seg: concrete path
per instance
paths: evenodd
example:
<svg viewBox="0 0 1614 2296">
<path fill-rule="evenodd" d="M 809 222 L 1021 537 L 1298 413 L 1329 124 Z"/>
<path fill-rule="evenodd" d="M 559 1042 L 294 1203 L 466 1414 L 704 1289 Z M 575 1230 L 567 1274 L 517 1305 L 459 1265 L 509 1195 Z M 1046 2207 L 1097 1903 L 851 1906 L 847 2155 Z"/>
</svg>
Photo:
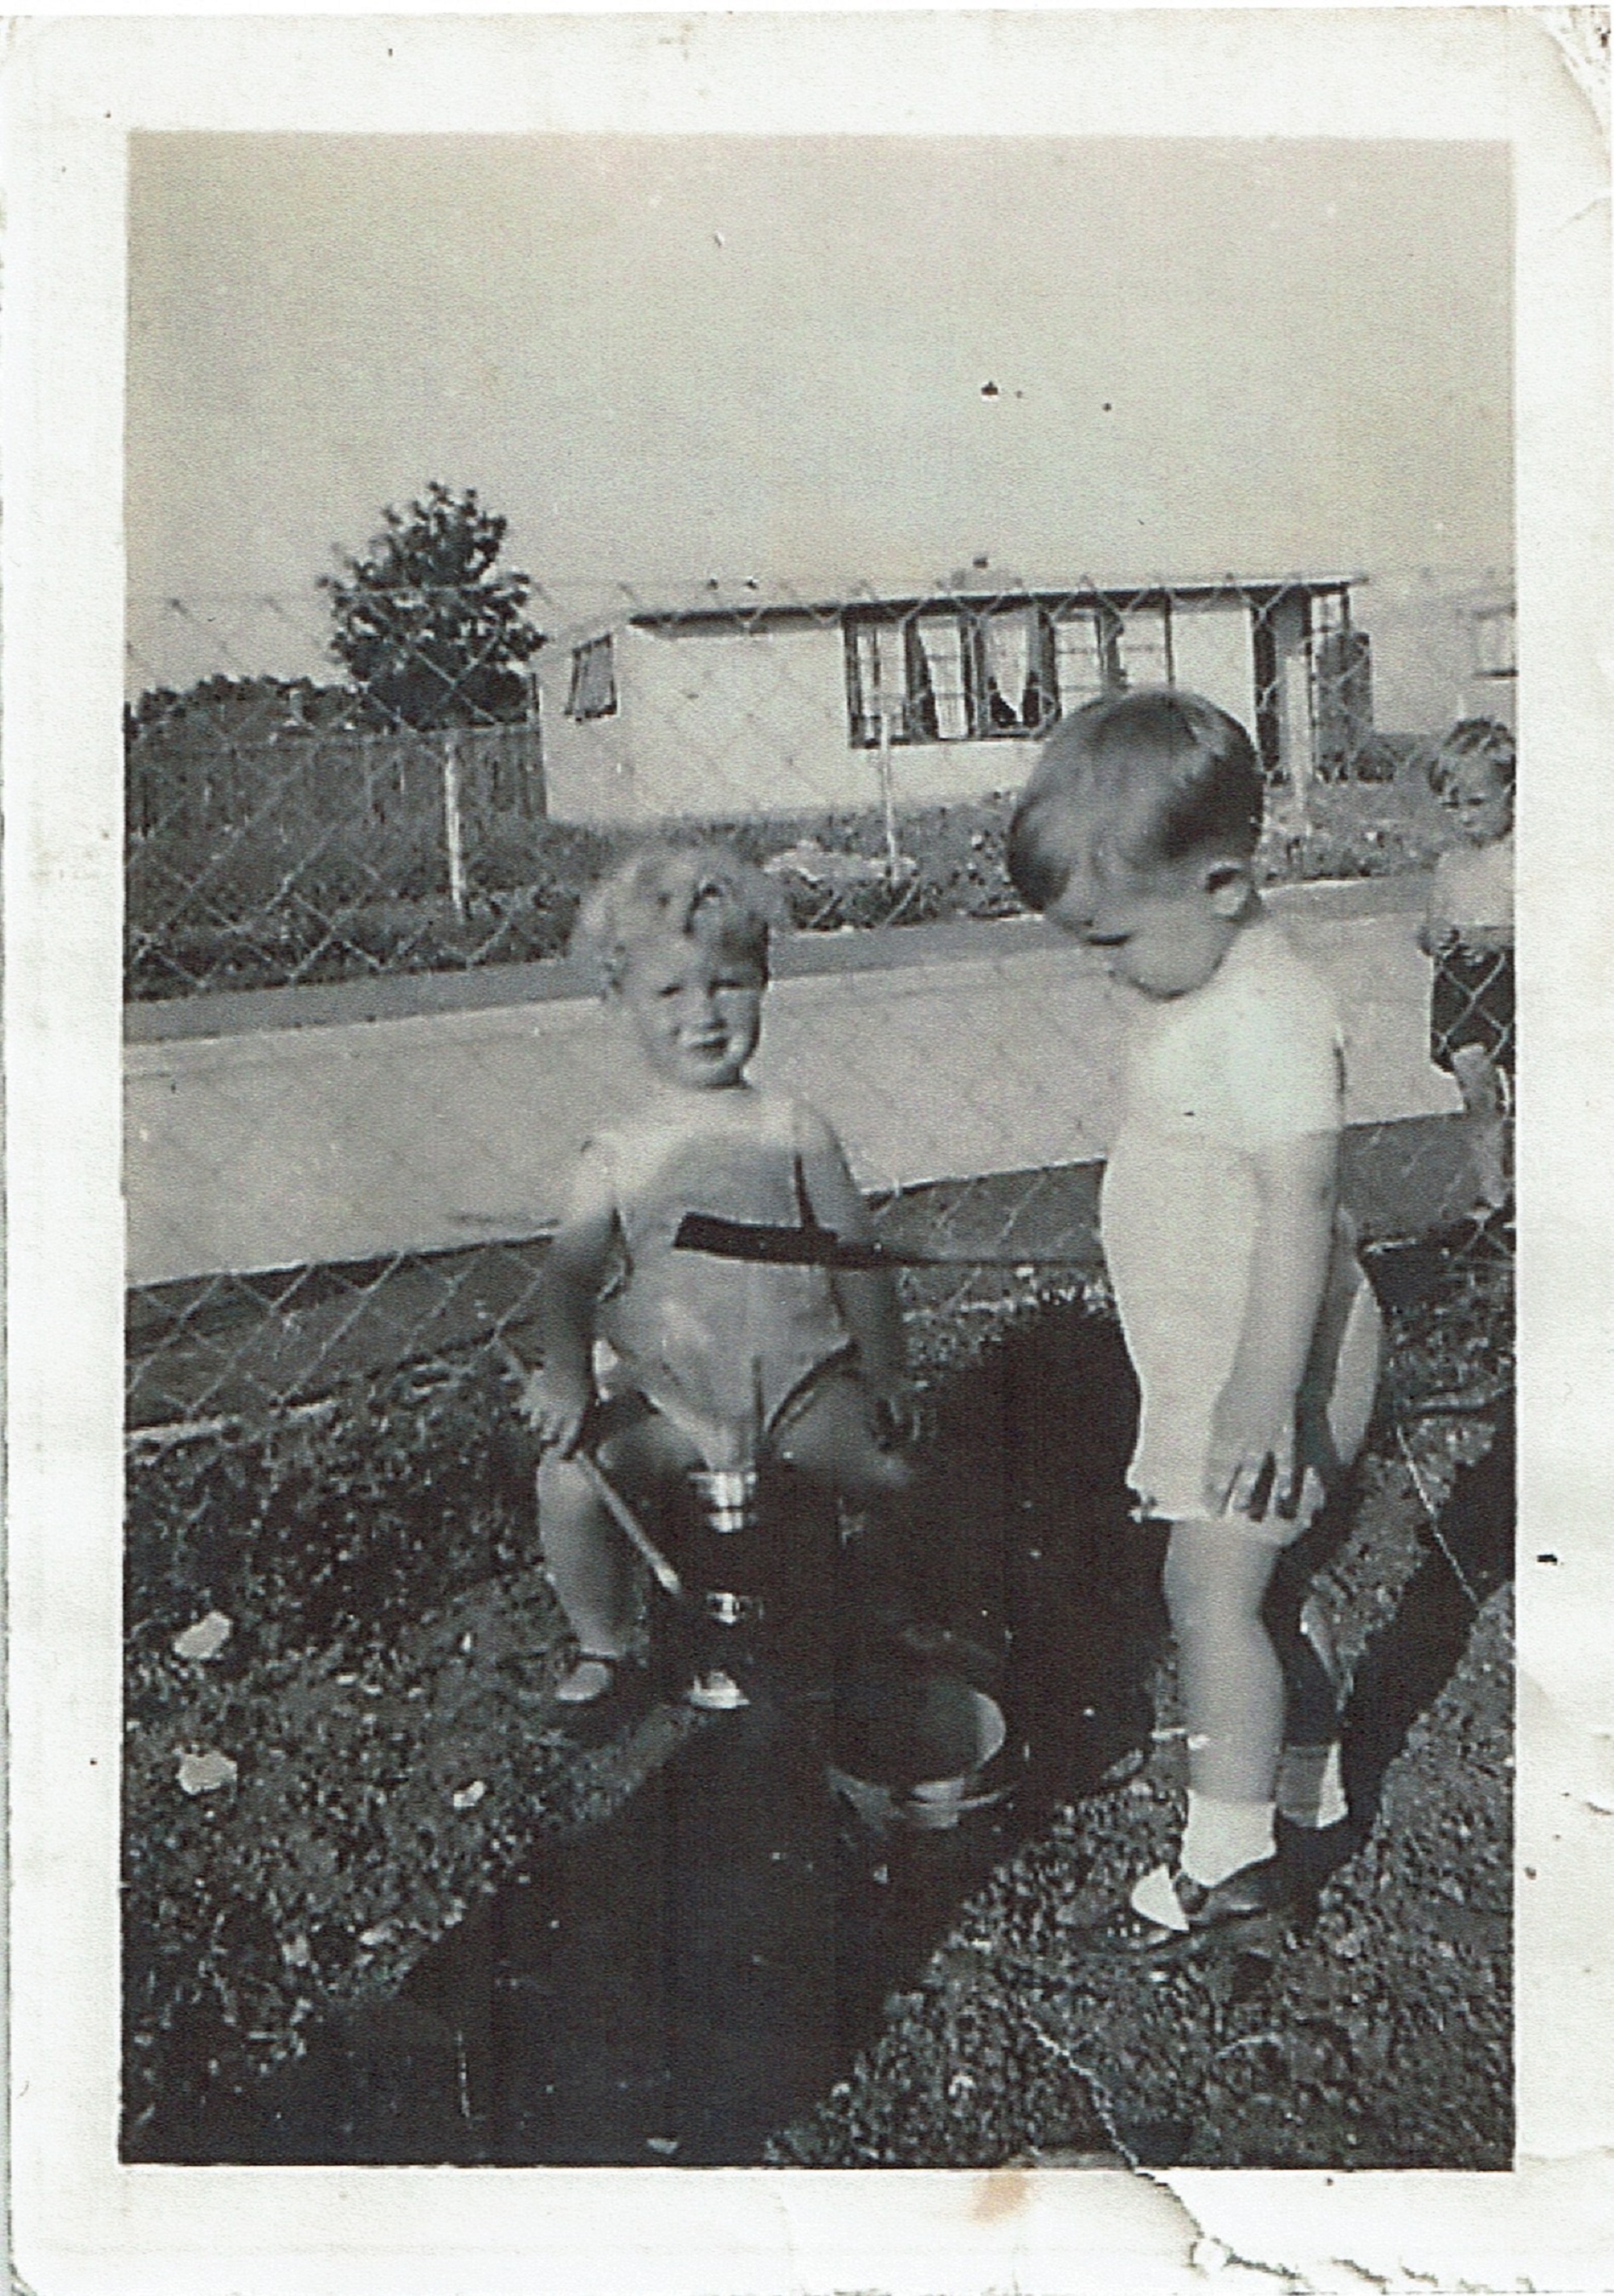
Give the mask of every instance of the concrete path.
<svg viewBox="0 0 1614 2296">
<path fill-rule="evenodd" d="M 189 1029 L 204 1004 L 230 1004 L 234 1033 L 131 1041 L 126 1052 L 129 1283 L 356 1259 L 531 1236 L 553 1221 L 577 1141 L 624 1106 L 633 1075 L 612 1023 L 561 968 L 544 968 L 542 983 L 511 980 L 529 1000 L 347 1020 L 328 991 L 311 1014 L 281 998 L 269 1018 L 258 999 L 196 1000 L 184 1013 Z M 867 1190 L 1084 1162 L 1104 1154 L 1110 1132 L 1125 1001 L 1092 955 L 1019 921 L 878 935 L 800 937 L 814 969 L 781 964 L 755 1075 L 805 1093 L 839 1128 Z M 1456 1095 L 1426 1059 L 1428 969 L 1413 939 L 1422 886 L 1404 879 L 1362 887 L 1290 889 L 1274 904 L 1334 986 L 1348 1028 L 1352 1123 L 1449 1112 Z"/>
</svg>

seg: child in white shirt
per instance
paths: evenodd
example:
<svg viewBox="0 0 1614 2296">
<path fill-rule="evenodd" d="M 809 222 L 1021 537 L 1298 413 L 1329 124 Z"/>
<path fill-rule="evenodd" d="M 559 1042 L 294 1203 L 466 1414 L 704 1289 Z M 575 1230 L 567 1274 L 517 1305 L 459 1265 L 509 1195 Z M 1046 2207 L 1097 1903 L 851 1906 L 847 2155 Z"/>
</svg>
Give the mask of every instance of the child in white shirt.
<svg viewBox="0 0 1614 2296">
<path fill-rule="evenodd" d="M 1140 1880 L 1110 1932 L 1126 1945 L 1159 1951 L 1223 1927 L 1282 1915 L 1291 1888 L 1276 1850 L 1275 1811 L 1313 1826 L 1345 1816 L 1326 1632 L 1303 1572 L 1282 1559 L 1341 1480 L 1364 1434 L 1376 1384 L 1380 1319 L 1336 1203 L 1344 1071 L 1340 1032 L 1329 995 L 1263 908 L 1251 875 L 1264 801 L 1260 769 L 1244 729 L 1199 696 L 1166 688 L 1137 690 L 1093 702 L 1062 723 L 1045 749 L 1012 821 L 1008 860 L 1016 887 L 1055 924 L 1102 951 L 1135 1002 L 1124 1107 L 1102 1189 L 1101 1235 L 1142 1393 L 1142 1422 L 1129 1473 L 1141 1512 L 1170 1526 L 1164 1587 L 1179 1654 L 1189 1755 L 1188 1819 L 1178 1857 Z"/>
<path fill-rule="evenodd" d="M 744 1075 L 758 1040 L 777 892 L 765 876 L 721 849 L 656 848 L 643 850 L 595 889 L 581 916 L 577 946 L 595 965 L 629 1062 L 629 1113 L 585 1143 L 541 1278 L 535 1320 L 543 1361 L 528 1381 L 520 1407 L 545 1447 L 538 1472 L 539 1531 L 551 1580 L 578 1643 L 578 1657 L 556 1693 L 563 1706 L 591 1709 L 608 1698 L 629 1645 L 635 1607 L 634 1560 L 574 1455 L 586 1434 L 603 1469 L 637 1494 L 676 1498 L 692 1470 L 751 1465 L 763 1452 L 864 1509 L 897 1503 L 912 1480 L 901 1441 L 911 1423 L 901 1320 L 889 1273 L 738 1261 L 682 1249 L 674 1241 L 688 1212 L 763 1226 L 817 1225 L 854 1243 L 873 1239 L 868 1214 L 832 1127 L 802 1101 L 751 1086 Z M 691 1694 L 712 1703 L 736 1686 L 713 1679 Z M 595 1375 L 602 1341 L 611 1363 L 603 1393 Z"/>
<path fill-rule="evenodd" d="M 1503 1210 L 1508 1201 L 1506 1137 L 1514 1060 L 1513 824 L 1515 746 L 1509 730 L 1493 719 L 1469 719 L 1457 724 L 1443 741 L 1430 766 L 1430 783 L 1456 832 L 1458 842 L 1440 855 L 1436 865 L 1419 944 L 1435 959 L 1430 1010 L 1430 1058 L 1454 1078 L 1462 1095 L 1471 1142 L 1471 1167 L 1480 1217 Z"/>
</svg>

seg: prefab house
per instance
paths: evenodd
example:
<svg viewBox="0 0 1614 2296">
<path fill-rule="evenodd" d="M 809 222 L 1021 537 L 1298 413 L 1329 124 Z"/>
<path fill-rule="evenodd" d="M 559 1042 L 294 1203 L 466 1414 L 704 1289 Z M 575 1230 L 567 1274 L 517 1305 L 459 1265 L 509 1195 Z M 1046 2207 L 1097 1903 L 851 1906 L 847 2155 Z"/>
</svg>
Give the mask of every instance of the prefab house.
<svg viewBox="0 0 1614 2296">
<path fill-rule="evenodd" d="M 561 635 L 542 658 L 548 811 L 554 819 L 602 821 L 868 806 L 889 786 L 898 804 L 976 798 L 1024 779 L 1028 749 L 1063 714 L 1102 692 L 1161 681 L 1193 687 L 1224 706 L 1250 728 L 1273 783 L 1348 772 L 1372 726 L 1366 638 L 1350 625 L 1350 577 L 1110 587 L 966 586 L 931 594 L 802 597 L 713 586 L 687 605 L 635 609 Z"/>
</svg>

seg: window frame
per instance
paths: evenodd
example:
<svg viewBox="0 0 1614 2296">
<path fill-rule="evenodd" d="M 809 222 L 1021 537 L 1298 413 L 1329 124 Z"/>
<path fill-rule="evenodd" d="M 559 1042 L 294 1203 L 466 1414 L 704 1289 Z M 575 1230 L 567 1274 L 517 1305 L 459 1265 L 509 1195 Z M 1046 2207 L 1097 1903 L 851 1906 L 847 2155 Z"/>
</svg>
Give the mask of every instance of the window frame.
<svg viewBox="0 0 1614 2296">
<path fill-rule="evenodd" d="M 873 629 L 896 627 L 902 631 L 903 691 L 897 704 L 889 711 L 891 746 L 924 746 L 996 741 L 1032 741 L 1043 739 L 1059 715 L 1055 627 L 1063 601 L 1033 594 L 1023 598 L 979 600 L 964 597 L 852 606 L 841 610 L 849 746 L 864 750 L 881 746 L 881 721 L 865 696 L 860 634 Z M 995 716 L 987 627 L 994 614 L 1030 615 L 1026 693 L 1041 693 L 1043 707 L 1007 722 Z M 921 632 L 922 622 L 950 621 L 957 636 L 963 685 L 964 730 L 946 734 L 937 729 L 937 703 L 930 666 Z"/>
<path fill-rule="evenodd" d="M 1159 644 L 1167 683 L 1176 683 L 1175 615 L 1181 598 L 1202 594 L 1196 585 L 1178 592 L 1165 585 L 1133 592 L 1045 591 L 987 596 L 964 594 L 898 602 L 870 601 L 841 608 L 848 742 L 853 750 L 875 750 L 882 739 L 880 720 L 865 698 L 860 634 L 877 627 L 903 630 L 903 693 L 889 714 L 892 747 L 1043 740 L 1061 716 L 1060 630 L 1078 624 L 1087 624 L 1097 680 L 1088 698 L 1124 692 L 1135 681 L 1128 663 L 1127 625 L 1135 616 L 1159 617 Z M 1267 774 L 1273 772 L 1278 741 L 1274 651 L 1265 618 L 1277 592 L 1266 584 L 1215 591 L 1237 601 L 1246 617 L 1252 647 L 1255 733 Z M 1016 715 L 994 709 L 989 630 L 995 614 L 1032 616 L 1026 694 L 1036 705 Z M 964 689 L 964 730 L 948 734 L 935 729 L 935 701 L 920 625 L 937 619 L 950 619 L 957 632 Z"/>
<path fill-rule="evenodd" d="M 565 716 L 581 725 L 619 714 L 619 693 L 615 660 L 614 632 L 607 631 L 575 644 L 571 652 L 570 676 Z M 586 689 L 594 672 L 594 665 L 602 660 L 605 667 L 603 699 L 596 701 L 588 701 Z"/>
</svg>

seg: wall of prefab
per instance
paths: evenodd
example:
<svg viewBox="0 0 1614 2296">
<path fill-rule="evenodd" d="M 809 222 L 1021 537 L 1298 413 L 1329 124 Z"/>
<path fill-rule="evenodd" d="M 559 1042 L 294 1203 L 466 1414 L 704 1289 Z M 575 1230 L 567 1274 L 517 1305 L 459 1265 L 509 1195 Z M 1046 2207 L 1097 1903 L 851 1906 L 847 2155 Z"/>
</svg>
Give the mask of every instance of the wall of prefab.
<svg viewBox="0 0 1614 2296">
<path fill-rule="evenodd" d="M 1170 591 L 1131 596 L 938 600 L 782 611 L 713 611 L 628 618 L 551 649 L 538 672 L 544 693 L 548 811 L 552 820 L 625 822 L 671 816 L 862 808 L 879 801 L 888 783 L 898 805 L 975 799 L 1023 781 L 1030 751 L 1055 714 L 1118 683 L 1174 682 L 1203 692 L 1257 732 L 1273 777 L 1303 780 L 1372 731 L 1363 652 L 1351 653 L 1345 587 L 1298 585 L 1231 591 Z M 580 696 L 579 660 L 609 659 L 609 676 Z M 983 690 L 1005 721 L 983 735 Z M 922 722 L 913 697 L 922 680 L 927 713 Z M 1045 650 L 1052 675 L 1031 684 Z"/>
</svg>

